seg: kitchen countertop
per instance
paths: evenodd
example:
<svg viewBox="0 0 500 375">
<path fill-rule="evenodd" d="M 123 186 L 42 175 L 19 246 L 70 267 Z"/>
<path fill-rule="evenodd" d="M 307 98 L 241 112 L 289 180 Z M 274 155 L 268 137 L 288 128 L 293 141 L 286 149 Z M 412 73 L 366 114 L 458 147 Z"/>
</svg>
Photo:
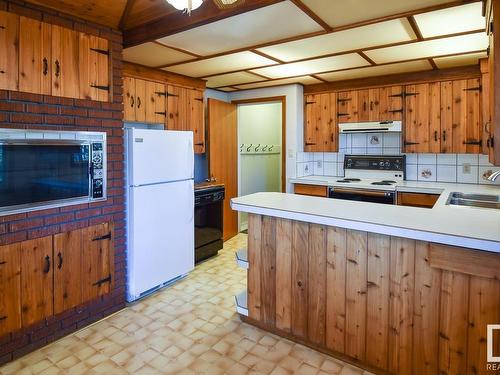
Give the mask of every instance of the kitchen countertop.
<svg viewBox="0 0 500 375">
<path fill-rule="evenodd" d="M 231 206 L 234 210 L 320 224 L 340 227 L 445 244 L 500 253 L 500 210 L 470 207 L 450 206 L 445 204 L 449 194 L 452 191 L 500 195 L 500 185 L 480 185 L 405 181 L 397 185 L 397 191 L 405 191 L 442 194 L 433 208 L 422 208 L 353 201 L 280 193 L 258 193 L 232 199 Z M 331 185 L 328 178 L 315 176 L 305 178 L 291 179 L 290 183 L 299 183 L 319 185 Z"/>
</svg>

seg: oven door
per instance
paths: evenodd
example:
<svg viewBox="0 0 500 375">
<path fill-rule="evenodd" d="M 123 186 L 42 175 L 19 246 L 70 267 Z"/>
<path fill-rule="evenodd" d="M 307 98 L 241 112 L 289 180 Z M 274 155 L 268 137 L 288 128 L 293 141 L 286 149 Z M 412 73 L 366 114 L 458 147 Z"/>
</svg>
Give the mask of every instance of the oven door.
<svg viewBox="0 0 500 375">
<path fill-rule="evenodd" d="M 62 205 L 67 202 L 73 202 L 83 200 L 88 200 L 91 194 L 90 157 L 90 143 L 75 141 L 9 141 L 0 142 L 0 212 L 5 215 L 5 211 L 29 210 L 45 206 Z"/>
<path fill-rule="evenodd" d="M 341 188 L 333 187 L 329 189 L 329 198 L 349 200 L 358 201 L 378 203 L 387 204 L 395 204 L 395 192 L 391 191 L 370 190 L 366 189 L 359 189 Z"/>
</svg>

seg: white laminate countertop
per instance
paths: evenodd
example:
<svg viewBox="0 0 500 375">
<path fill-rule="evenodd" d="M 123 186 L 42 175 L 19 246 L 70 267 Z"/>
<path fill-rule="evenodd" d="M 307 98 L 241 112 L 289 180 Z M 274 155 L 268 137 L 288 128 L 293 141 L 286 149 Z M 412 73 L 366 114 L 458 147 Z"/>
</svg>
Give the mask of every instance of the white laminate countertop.
<svg viewBox="0 0 500 375">
<path fill-rule="evenodd" d="M 483 185 L 436 183 L 405 181 L 397 185 L 397 191 L 405 191 L 442 194 L 432 209 L 353 201 L 280 193 L 258 193 L 231 199 L 231 206 L 234 210 L 295 220 L 402 237 L 500 253 L 500 210 L 446 205 L 449 193 L 453 191 L 500 195 L 500 185 Z M 291 179 L 290 183 L 306 183 L 318 185 L 330 185 L 325 177 Z"/>
</svg>

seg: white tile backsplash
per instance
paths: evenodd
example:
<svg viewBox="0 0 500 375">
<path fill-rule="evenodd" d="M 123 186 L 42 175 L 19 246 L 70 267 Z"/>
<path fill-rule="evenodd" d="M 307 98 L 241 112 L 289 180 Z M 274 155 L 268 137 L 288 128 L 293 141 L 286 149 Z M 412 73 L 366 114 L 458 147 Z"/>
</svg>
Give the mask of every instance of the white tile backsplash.
<svg viewBox="0 0 500 375">
<path fill-rule="evenodd" d="M 339 136 L 340 147 L 339 152 L 311 153 L 297 152 L 297 176 L 302 177 L 311 175 L 338 176 L 344 176 L 343 163 L 345 154 L 378 155 L 401 155 L 400 142 L 400 135 L 393 133 L 371 133 L 369 134 L 343 134 Z M 490 184 L 485 176 L 491 170 L 496 169 L 489 163 L 487 155 L 463 154 L 406 154 L 406 180 Z M 373 141 L 373 137 L 377 137 L 377 141 Z"/>
</svg>

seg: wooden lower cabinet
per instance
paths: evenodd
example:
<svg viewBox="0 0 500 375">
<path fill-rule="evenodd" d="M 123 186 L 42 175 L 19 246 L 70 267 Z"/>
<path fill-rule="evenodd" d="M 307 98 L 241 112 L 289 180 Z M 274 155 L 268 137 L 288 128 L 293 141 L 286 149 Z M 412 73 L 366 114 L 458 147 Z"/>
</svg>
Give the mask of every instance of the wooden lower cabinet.
<svg viewBox="0 0 500 375">
<path fill-rule="evenodd" d="M 328 189 L 326 186 L 322 186 L 303 184 L 294 184 L 294 192 L 295 194 L 312 196 L 327 197 L 328 197 Z"/>
<path fill-rule="evenodd" d="M 7 333 L 21 328 L 21 278 L 20 255 L 20 243 L 0 247 L 0 337 Z"/>
<path fill-rule="evenodd" d="M 486 325 L 500 323 L 500 254 L 446 246 L 428 242 L 250 214 L 249 219 L 248 255 L 249 259 L 248 284 L 248 303 L 249 317 L 241 317 L 244 321 L 350 362 L 377 373 L 408 374 L 487 374 L 486 359 Z"/>
<path fill-rule="evenodd" d="M 90 227 L 0 247 L 0 336 L 24 327 L 27 327 L 52 315 L 57 314 L 110 292 L 113 288 L 114 268 L 113 224 L 105 223 Z"/>
</svg>

